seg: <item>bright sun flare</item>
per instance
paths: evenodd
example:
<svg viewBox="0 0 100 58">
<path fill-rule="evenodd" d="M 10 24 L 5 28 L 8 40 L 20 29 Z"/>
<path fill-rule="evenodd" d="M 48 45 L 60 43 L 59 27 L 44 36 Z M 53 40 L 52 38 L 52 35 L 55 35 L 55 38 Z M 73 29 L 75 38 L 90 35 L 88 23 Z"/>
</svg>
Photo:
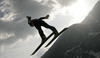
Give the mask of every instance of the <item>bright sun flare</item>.
<svg viewBox="0 0 100 58">
<path fill-rule="evenodd" d="M 68 10 L 70 14 L 69 15 L 73 16 L 74 19 L 71 23 L 71 24 L 78 23 L 82 22 L 88 13 L 89 11 L 87 7 L 87 6 L 84 1 L 80 0 L 78 0 L 78 1 L 70 6 L 69 6 L 67 10 Z"/>
</svg>

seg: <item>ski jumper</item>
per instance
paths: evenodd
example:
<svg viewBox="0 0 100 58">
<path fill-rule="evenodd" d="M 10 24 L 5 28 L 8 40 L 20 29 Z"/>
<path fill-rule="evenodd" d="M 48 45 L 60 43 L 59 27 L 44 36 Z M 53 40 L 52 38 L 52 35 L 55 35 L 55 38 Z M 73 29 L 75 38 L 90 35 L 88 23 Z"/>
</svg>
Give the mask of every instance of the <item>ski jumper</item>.
<svg viewBox="0 0 100 58">
<path fill-rule="evenodd" d="M 31 20 L 32 19 L 28 19 L 28 23 L 31 27 L 35 26 L 39 33 L 41 38 L 42 38 L 43 41 L 46 37 L 42 29 L 41 28 L 42 25 L 44 27 L 52 30 L 54 34 L 57 34 L 58 32 L 55 27 L 49 25 L 44 21 L 41 19 L 47 19 L 47 17 L 40 17 L 42 18 Z"/>
</svg>

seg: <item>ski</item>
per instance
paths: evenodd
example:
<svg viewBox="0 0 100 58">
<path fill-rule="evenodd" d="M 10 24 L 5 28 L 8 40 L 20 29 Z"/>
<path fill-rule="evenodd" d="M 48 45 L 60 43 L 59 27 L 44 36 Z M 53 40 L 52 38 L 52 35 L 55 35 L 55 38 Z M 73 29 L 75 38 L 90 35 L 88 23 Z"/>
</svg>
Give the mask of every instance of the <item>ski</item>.
<svg viewBox="0 0 100 58">
<path fill-rule="evenodd" d="M 48 37 L 41 42 L 41 43 L 31 55 L 34 55 L 41 47 L 53 34 L 52 32 Z"/>
<path fill-rule="evenodd" d="M 56 35 L 54 37 L 45 47 L 48 47 L 59 35 L 67 29 L 69 28 L 65 28 Z"/>
</svg>

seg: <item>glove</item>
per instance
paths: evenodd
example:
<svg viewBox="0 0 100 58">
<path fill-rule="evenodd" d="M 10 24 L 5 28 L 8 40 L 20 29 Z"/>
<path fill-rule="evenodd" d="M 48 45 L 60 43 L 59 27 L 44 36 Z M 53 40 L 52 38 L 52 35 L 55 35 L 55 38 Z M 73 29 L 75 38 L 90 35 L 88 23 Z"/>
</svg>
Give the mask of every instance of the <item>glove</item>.
<svg viewBox="0 0 100 58">
<path fill-rule="evenodd" d="M 46 15 L 46 19 L 48 19 L 49 15 Z"/>
</svg>

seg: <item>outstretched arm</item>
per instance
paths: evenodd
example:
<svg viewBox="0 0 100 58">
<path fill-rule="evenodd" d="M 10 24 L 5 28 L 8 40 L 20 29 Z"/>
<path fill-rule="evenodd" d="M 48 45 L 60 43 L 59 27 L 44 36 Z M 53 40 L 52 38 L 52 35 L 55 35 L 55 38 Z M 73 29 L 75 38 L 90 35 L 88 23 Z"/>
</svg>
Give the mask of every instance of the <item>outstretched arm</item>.
<svg viewBox="0 0 100 58">
<path fill-rule="evenodd" d="M 39 20 L 46 19 L 50 18 L 49 17 L 49 15 L 47 15 L 44 17 L 39 18 Z"/>
</svg>

